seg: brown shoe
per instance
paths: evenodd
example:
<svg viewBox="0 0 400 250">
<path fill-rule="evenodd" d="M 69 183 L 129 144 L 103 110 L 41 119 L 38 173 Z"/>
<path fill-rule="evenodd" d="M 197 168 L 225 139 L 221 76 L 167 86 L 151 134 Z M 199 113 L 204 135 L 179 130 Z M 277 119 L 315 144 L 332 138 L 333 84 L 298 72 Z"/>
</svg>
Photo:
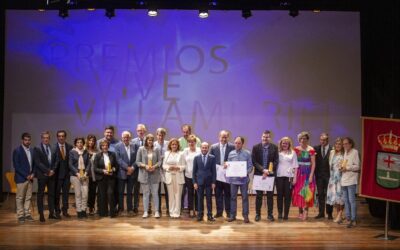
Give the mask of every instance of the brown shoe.
<svg viewBox="0 0 400 250">
<path fill-rule="evenodd" d="M 244 217 L 244 223 L 247 223 L 245 224 L 250 223 L 248 216 Z"/>
</svg>

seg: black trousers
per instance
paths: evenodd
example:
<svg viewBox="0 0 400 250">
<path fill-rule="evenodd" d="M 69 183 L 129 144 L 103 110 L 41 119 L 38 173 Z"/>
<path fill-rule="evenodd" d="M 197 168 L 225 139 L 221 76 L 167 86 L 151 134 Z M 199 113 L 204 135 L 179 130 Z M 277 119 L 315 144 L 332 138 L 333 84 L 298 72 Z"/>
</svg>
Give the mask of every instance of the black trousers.
<svg viewBox="0 0 400 250">
<path fill-rule="evenodd" d="M 70 177 L 69 175 L 62 179 L 57 179 L 55 195 L 55 209 L 56 213 L 60 214 L 61 212 L 61 210 L 66 213 L 68 211 L 69 205 L 68 207 L 68 202 L 70 186 Z M 61 190 L 62 192 L 62 209 L 60 209 L 60 200 Z"/>
<path fill-rule="evenodd" d="M 98 201 L 99 205 L 99 215 L 103 217 L 108 216 L 106 215 L 114 216 L 115 214 L 115 195 L 114 191 L 116 180 L 116 178 L 111 176 L 103 176 L 102 180 L 98 181 L 99 193 Z"/>
<path fill-rule="evenodd" d="M 133 202 L 132 204 L 133 198 L 133 194 L 134 180 L 133 176 L 128 176 L 127 179 L 123 180 L 124 179 L 118 179 L 118 210 L 120 211 L 124 211 L 124 198 L 125 186 L 126 188 L 126 197 L 127 211 L 133 211 Z"/>
<path fill-rule="evenodd" d="M 88 207 L 88 208 L 93 209 L 94 209 L 96 201 L 97 191 L 97 186 L 98 186 L 96 181 L 92 181 L 94 180 L 90 177 L 89 176 L 88 199 L 88 203 L 87 201 Z M 97 210 L 99 210 L 99 205 L 97 202 Z"/>
<path fill-rule="evenodd" d="M 194 210 L 195 191 L 194 188 L 193 179 L 189 178 L 185 176 L 185 183 L 184 188 L 188 189 L 187 190 L 188 198 L 188 209 L 190 210 Z M 183 202 L 184 198 L 182 201 L 182 204 Z M 185 197 L 181 197 L 183 198 Z"/>
<path fill-rule="evenodd" d="M 282 217 L 282 213 L 283 213 L 283 217 L 287 218 L 288 217 L 291 201 L 291 181 L 289 177 L 276 177 L 277 200 L 278 214 L 279 217 Z"/>
<path fill-rule="evenodd" d="M 333 211 L 333 206 L 326 204 L 327 190 L 329 182 L 329 177 L 325 176 L 318 176 L 317 178 L 316 176 L 316 181 L 318 196 L 319 215 L 325 215 L 325 206 L 326 208 L 326 212 L 328 215 L 332 215 Z"/>
<path fill-rule="evenodd" d="M 164 187 L 164 191 L 166 206 L 167 211 L 169 212 L 169 202 L 167 186 L 164 182 L 161 181 L 159 185 L 158 193 L 159 197 L 159 210 L 157 211 L 161 212 L 162 202 L 161 204 L 162 199 L 161 190 L 162 184 Z"/>
<path fill-rule="evenodd" d="M 222 214 L 225 208 L 225 211 L 228 218 L 230 215 L 230 201 L 231 197 L 230 188 L 230 184 L 219 181 L 216 181 L 215 195 L 216 197 L 216 204 L 217 214 L 223 215 Z"/>
<path fill-rule="evenodd" d="M 203 217 L 204 213 L 204 193 L 206 194 L 207 212 L 207 216 L 212 216 L 212 191 L 211 184 L 206 184 L 202 185 L 198 185 L 197 195 L 198 205 L 197 210 L 198 208 L 198 217 Z"/>
<path fill-rule="evenodd" d="M 267 208 L 268 216 L 273 215 L 273 196 L 274 192 L 272 191 L 267 191 Z M 264 192 L 262 191 L 256 191 L 256 213 L 257 215 L 261 215 L 261 211 L 263 195 Z"/>
<path fill-rule="evenodd" d="M 55 189 L 56 181 L 54 176 L 50 177 L 46 177 L 42 179 L 38 179 L 37 203 L 38 211 L 40 215 L 43 215 L 44 211 L 44 207 L 43 203 L 44 197 L 45 188 L 47 187 L 48 197 L 48 204 L 49 214 L 52 215 L 55 213 Z"/>
</svg>

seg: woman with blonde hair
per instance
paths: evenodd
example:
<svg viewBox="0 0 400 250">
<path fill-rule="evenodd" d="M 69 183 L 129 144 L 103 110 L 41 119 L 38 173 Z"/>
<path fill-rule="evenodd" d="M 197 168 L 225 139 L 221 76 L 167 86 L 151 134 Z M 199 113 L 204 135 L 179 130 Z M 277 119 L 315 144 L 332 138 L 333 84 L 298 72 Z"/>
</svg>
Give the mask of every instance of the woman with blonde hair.
<svg viewBox="0 0 400 250">
<path fill-rule="evenodd" d="M 343 203 L 341 183 L 342 174 L 340 171 L 341 165 L 343 161 L 344 152 L 342 138 L 338 137 L 335 141 L 334 147 L 331 151 L 329 156 L 330 176 L 327 193 L 327 204 L 334 206 L 336 206 L 337 212 L 337 216 L 333 222 L 341 223 L 342 219 L 343 207 L 344 201 Z"/>
<path fill-rule="evenodd" d="M 180 150 L 179 140 L 175 138 L 170 140 L 168 147 L 168 151 L 165 152 L 164 158 L 162 166 L 165 171 L 165 182 L 167 186 L 169 198 L 169 213 L 171 218 L 179 218 L 181 209 L 181 202 L 183 186 L 185 183 L 184 172 L 186 164 L 182 153 Z"/>
<path fill-rule="evenodd" d="M 299 218 L 303 220 L 307 220 L 308 216 L 308 208 L 314 206 L 315 192 L 315 188 L 316 188 L 314 172 L 315 170 L 315 158 L 316 152 L 313 147 L 309 146 L 309 139 L 310 137 L 308 132 L 302 131 L 298 136 L 298 140 L 300 145 L 295 147 L 294 150 L 297 156 L 298 163 L 299 167 L 297 169 L 293 182 L 294 187 L 292 194 L 292 205 L 299 208 Z"/>
<path fill-rule="evenodd" d="M 290 207 L 291 199 L 291 191 L 293 179 L 295 173 L 298 167 L 298 163 L 296 154 L 292 147 L 292 140 L 288 137 L 283 137 L 279 142 L 278 148 L 279 152 L 279 164 L 278 164 L 276 181 L 277 195 L 278 219 L 288 220 L 288 216 Z"/>
</svg>

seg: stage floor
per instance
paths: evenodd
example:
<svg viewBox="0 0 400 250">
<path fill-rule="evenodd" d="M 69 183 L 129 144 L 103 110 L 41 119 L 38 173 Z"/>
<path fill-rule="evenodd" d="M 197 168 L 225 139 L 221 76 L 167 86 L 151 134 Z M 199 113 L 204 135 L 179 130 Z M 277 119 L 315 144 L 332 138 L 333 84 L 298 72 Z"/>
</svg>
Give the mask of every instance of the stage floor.
<svg viewBox="0 0 400 250">
<path fill-rule="evenodd" d="M 358 225 L 354 228 L 350 229 L 327 220 L 317 220 L 313 219 L 317 212 L 317 208 L 310 209 L 310 218 L 306 221 L 302 221 L 296 218 L 298 214 L 296 208 L 291 208 L 288 221 L 267 222 L 265 204 L 263 204 L 262 219 L 259 223 L 254 221 L 255 212 L 255 196 L 250 197 L 250 224 L 243 224 L 241 213 L 238 214 L 238 220 L 230 223 L 219 217 L 215 222 L 198 222 L 194 219 L 184 216 L 180 219 L 172 219 L 164 217 L 158 219 L 152 218 L 142 219 L 141 214 L 135 217 L 121 216 L 114 219 L 94 217 L 84 220 L 77 219 L 73 208 L 68 211 L 73 216 L 69 219 L 63 219 L 59 221 L 48 220 L 46 210 L 46 222 L 41 224 L 38 220 L 37 208 L 35 207 L 34 216 L 35 222 L 19 225 L 16 220 L 15 207 L 15 197 L 11 195 L 8 200 L 0 206 L 0 248 L 9 249 L 36 249 L 40 248 L 69 249 L 104 249 L 108 248 L 119 249 L 123 248 L 136 249 L 227 249 L 286 248 L 290 249 L 307 248 L 330 249 L 347 248 L 358 249 L 362 248 L 379 249 L 400 249 L 400 238 L 393 241 L 384 241 L 373 237 L 384 233 L 384 224 L 383 220 L 371 217 L 368 211 L 368 205 L 364 203 L 362 199 L 358 199 Z M 389 231 L 389 234 L 400 237 L 400 230 L 395 231 Z M 274 216 L 277 217 L 276 201 L 275 199 Z M 238 211 L 241 211 L 241 202 L 238 202 Z M 72 203 L 74 196 L 69 196 Z"/>
</svg>

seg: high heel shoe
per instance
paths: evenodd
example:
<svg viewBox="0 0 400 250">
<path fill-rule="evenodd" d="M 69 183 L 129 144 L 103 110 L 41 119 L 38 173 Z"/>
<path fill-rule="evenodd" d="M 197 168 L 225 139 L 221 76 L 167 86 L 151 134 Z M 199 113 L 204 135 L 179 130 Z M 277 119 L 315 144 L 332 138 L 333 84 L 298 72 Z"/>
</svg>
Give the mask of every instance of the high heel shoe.
<svg viewBox="0 0 400 250">
<path fill-rule="evenodd" d="M 338 223 L 340 223 L 338 222 L 342 220 L 342 211 L 341 211 L 339 212 L 338 213 L 336 217 L 333 222 Z"/>
<path fill-rule="evenodd" d="M 308 211 L 304 211 L 303 213 L 303 217 L 302 220 L 304 221 L 308 219 Z"/>
</svg>

